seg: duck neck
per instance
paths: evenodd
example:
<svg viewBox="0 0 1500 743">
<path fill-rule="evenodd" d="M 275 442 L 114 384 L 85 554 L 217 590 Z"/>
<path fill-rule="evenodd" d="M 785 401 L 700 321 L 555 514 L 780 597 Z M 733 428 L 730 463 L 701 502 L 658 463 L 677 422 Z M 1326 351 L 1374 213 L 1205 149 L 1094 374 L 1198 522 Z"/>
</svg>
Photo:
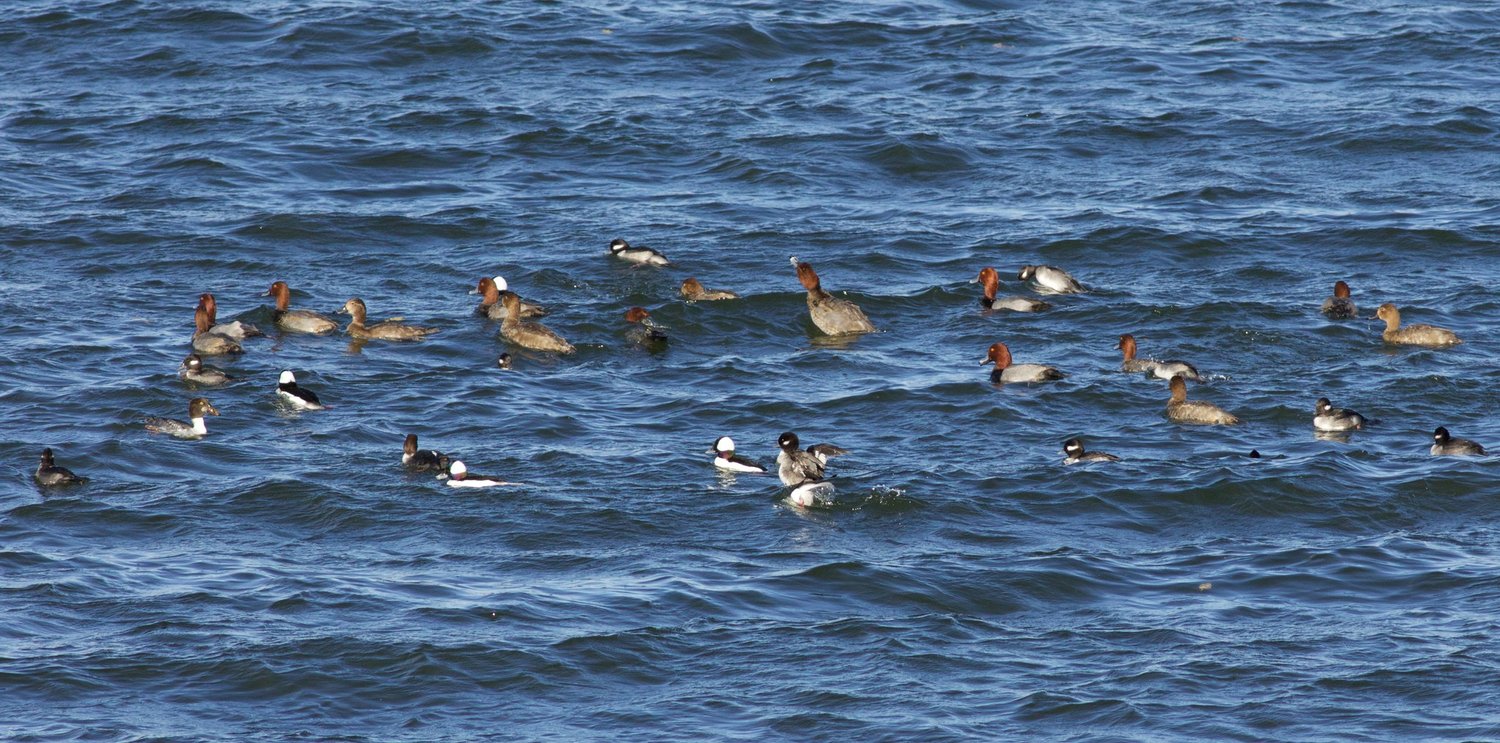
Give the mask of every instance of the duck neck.
<svg viewBox="0 0 1500 743">
<path fill-rule="evenodd" d="M 206 435 L 207 431 L 204 417 L 193 417 L 191 420 L 194 433 L 201 435 Z"/>
</svg>

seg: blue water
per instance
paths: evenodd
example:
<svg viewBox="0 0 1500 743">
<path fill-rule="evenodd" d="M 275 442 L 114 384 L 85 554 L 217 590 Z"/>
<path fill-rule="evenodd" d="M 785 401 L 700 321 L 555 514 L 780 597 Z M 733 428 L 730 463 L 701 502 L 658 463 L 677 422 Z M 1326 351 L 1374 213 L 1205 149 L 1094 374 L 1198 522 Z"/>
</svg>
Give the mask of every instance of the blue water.
<svg viewBox="0 0 1500 743">
<path fill-rule="evenodd" d="M 0 737 L 9 740 L 1301 740 L 1499 739 L 1500 534 L 1492 459 L 1431 459 L 1426 450 L 1435 425 L 1500 449 L 1500 139 L 1500 4 L 1363 2 L 998 2 L 646 3 L 25 1 L 0 6 L 0 447 L 10 475 L 0 479 Z M 278 278 L 294 288 L 294 306 L 328 311 L 359 295 L 377 319 L 397 315 L 442 329 L 428 342 L 350 344 L 344 336 L 251 338 L 242 358 L 209 360 L 243 381 L 204 393 L 177 380 L 199 292 L 216 293 L 220 315 L 271 326 L 262 292 Z M 813 512 L 789 506 L 773 477 L 720 477 L 703 452 L 722 434 L 765 462 L 782 430 L 853 450 L 834 464 L 839 501 Z M 554 312 L 544 321 L 580 347 L 567 359 L 518 351 L 515 371 L 492 368 L 503 345 L 465 291 L 495 273 Z M 1119 373 L 1116 337 L 1132 331 L 1145 354 L 1189 359 L 1211 378 L 1189 391 L 1245 418 L 1238 428 L 1181 427 L 1164 419 L 1165 384 Z M 1036 316 L 979 312 L 972 277 L 995 265 L 1013 294 L 1021 264 L 1063 265 L 1092 289 Z M 827 287 L 860 303 L 882 333 L 831 344 L 811 330 L 789 255 L 814 263 Z M 405 433 L 523 486 L 461 493 L 398 466 Z M 1373 311 L 1389 300 L 1411 321 L 1453 328 L 1468 342 L 1446 351 L 1385 347 Z M 978 361 L 1001 339 L 1020 361 L 1056 364 L 1069 378 L 1049 385 L 992 387 Z M 197 443 L 147 434 L 143 417 L 181 416 L 196 393 L 222 411 Z M 1381 421 L 1344 442 L 1313 437 L 1310 416 L 1320 395 Z M 642 304 L 674 335 L 664 354 L 629 348 L 622 313 Z M 29 479 L 42 446 L 92 483 L 42 492 Z M 284 368 L 335 408 L 289 414 L 271 392 Z M 605 254 L 615 236 L 663 250 L 676 266 L 635 269 Z M 1331 323 L 1316 312 L 1336 279 L 1352 285 L 1362 319 Z M 1063 468 L 1060 442 L 1075 434 L 1124 462 Z M 689 274 L 745 300 L 683 304 L 675 288 Z"/>
</svg>

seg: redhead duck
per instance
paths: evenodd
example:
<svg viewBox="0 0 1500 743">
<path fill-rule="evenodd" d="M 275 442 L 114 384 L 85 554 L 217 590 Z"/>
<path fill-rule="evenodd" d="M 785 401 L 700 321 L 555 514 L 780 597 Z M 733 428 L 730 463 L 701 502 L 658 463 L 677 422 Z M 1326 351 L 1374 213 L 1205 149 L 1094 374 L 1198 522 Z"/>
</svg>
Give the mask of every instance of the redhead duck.
<svg viewBox="0 0 1500 743">
<path fill-rule="evenodd" d="M 997 299 L 997 294 L 1000 283 L 998 271 L 992 267 L 986 267 L 981 270 L 977 278 L 969 282 L 982 284 L 984 294 L 980 300 L 981 307 L 992 310 L 1007 310 L 1019 312 L 1036 312 L 1048 309 L 1052 306 L 1043 301 L 1017 296 L 1013 296 Z"/>
<path fill-rule="evenodd" d="M 221 324 L 217 323 L 216 306 L 216 300 L 211 293 L 205 292 L 200 295 L 199 302 L 204 308 L 207 314 L 211 332 L 225 336 L 236 341 L 242 341 L 246 338 L 264 335 L 259 329 L 252 325 L 237 321 Z"/>
<path fill-rule="evenodd" d="M 474 313 L 485 316 L 492 320 L 503 321 L 507 315 L 505 304 L 501 301 L 503 296 L 514 293 L 508 290 L 508 284 L 502 276 L 480 278 L 476 290 L 471 290 L 469 294 L 477 294 L 481 296 L 481 302 Z M 543 307 L 522 300 L 520 305 L 522 319 L 544 316 L 547 312 Z"/>
<path fill-rule="evenodd" d="M 1326 299 L 1322 306 L 1321 312 L 1332 319 L 1351 319 L 1357 317 L 1357 311 L 1355 303 L 1350 297 L 1350 289 L 1346 282 L 1341 280 L 1336 282 L 1333 292 L 1333 296 Z"/>
<path fill-rule="evenodd" d="M 200 354 L 215 355 L 242 353 L 243 349 L 239 343 L 225 335 L 212 331 L 210 316 L 201 300 L 194 311 L 195 331 L 191 343 L 193 350 Z"/>
<path fill-rule="evenodd" d="M 1010 351 L 1004 343 L 996 342 L 989 347 L 987 355 L 980 363 L 984 365 L 994 363 L 996 368 L 991 372 L 990 379 L 992 383 L 1017 383 L 1051 381 L 1063 379 L 1065 375 L 1054 367 L 1037 364 L 1027 364 L 1013 365 Z"/>
<path fill-rule="evenodd" d="M 658 349 L 665 346 L 668 341 L 668 337 L 661 327 L 654 322 L 647 311 L 640 307 L 631 307 L 625 314 L 625 319 L 631 326 L 627 333 L 627 338 L 633 343 L 653 349 Z"/>
<path fill-rule="evenodd" d="M 1130 334 L 1122 334 L 1116 347 L 1123 352 L 1122 370 L 1128 372 L 1143 372 L 1150 376 L 1168 381 L 1174 376 L 1182 376 L 1193 381 L 1202 381 L 1198 371 L 1191 365 L 1185 362 L 1176 360 L 1168 361 L 1159 361 L 1136 358 L 1137 346 L 1135 338 Z"/>
</svg>

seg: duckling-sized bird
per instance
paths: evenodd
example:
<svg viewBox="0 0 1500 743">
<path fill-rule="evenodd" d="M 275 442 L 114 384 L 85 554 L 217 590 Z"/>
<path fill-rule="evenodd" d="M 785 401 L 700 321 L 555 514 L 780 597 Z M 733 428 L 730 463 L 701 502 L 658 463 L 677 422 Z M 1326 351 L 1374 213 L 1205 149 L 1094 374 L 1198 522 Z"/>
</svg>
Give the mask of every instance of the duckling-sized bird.
<svg viewBox="0 0 1500 743">
<path fill-rule="evenodd" d="M 1462 342 L 1454 332 L 1443 328 L 1422 324 L 1401 327 L 1401 319 L 1399 311 L 1393 303 L 1384 303 L 1377 310 L 1377 316 L 1387 324 L 1382 334 L 1384 341 L 1391 344 L 1414 345 L 1437 347 L 1455 345 Z"/>
<path fill-rule="evenodd" d="M 242 353 L 243 349 L 241 345 L 231 338 L 219 333 L 213 332 L 209 315 L 201 300 L 195 310 L 195 330 L 191 344 L 194 351 L 200 354 L 215 355 Z"/>
<path fill-rule="evenodd" d="M 667 266 L 671 264 L 663 254 L 648 247 L 633 247 L 623 239 L 616 238 L 609 244 L 609 252 L 616 257 L 629 262 L 645 265 L 658 266 Z"/>
<path fill-rule="evenodd" d="M 1042 301 L 1020 296 L 1010 296 L 996 299 L 1000 282 L 998 271 L 992 267 L 985 267 L 971 283 L 981 283 L 983 288 L 983 295 L 980 299 L 980 304 L 984 309 L 995 310 L 1007 310 L 1019 312 L 1037 312 L 1049 309 L 1051 305 Z"/>
<path fill-rule="evenodd" d="M 183 439 L 200 439 L 207 434 L 204 415 L 220 415 L 219 411 L 211 405 L 207 399 L 200 397 L 191 399 L 188 406 L 190 423 L 177 420 L 153 417 L 146 419 L 145 427 L 149 432 L 166 434 Z"/>
<path fill-rule="evenodd" d="M 1170 385 L 1171 398 L 1167 406 L 1167 416 L 1171 421 L 1181 423 L 1213 425 L 1232 425 L 1240 423 L 1239 418 L 1210 403 L 1199 401 L 1190 401 L 1186 399 L 1186 383 L 1183 377 L 1179 375 L 1171 378 Z"/>
<path fill-rule="evenodd" d="M 486 277 L 480 279 L 476 288 L 468 293 L 481 295 L 481 302 L 474 314 L 485 316 L 492 320 L 503 321 L 508 313 L 502 298 L 508 294 L 514 294 L 508 288 L 508 284 L 503 276 L 496 276 L 492 278 Z M 520 305 L 522 319 L 545 316 L 548 312 L 540 306 L 522 300 Z"/>
<path fill-rule="evenodd" d="M 34 480 L 39 486 L 49 487 L 82 484 L 87 482 L 88 478 L 78 476 L 68 469 L 55 464 L 53 450 L 45 447 L 41 453 L 40 462 L 34 474 Z"/>
<path fill-rule="evenodd" d="M 1365 417 L 1351 410 L 1333 407 L 1330 400 L 1324 396 L 1315 401 L 1315 415 L 1313 420 L 1314 428 L 1319 431 L 1332 432 L 1350 431 L 1364 428 L 1368 421 Z"/>
<path fill-rule="evenodd" d="M 1049 293 L 1059 294 L 1082 293 L 1086 291 L 1083 285 L 1062 269 L 1048 265 L 1024 265 L 1018 273 L 1018 280 L 1025 281 L 1032 280 L 1040 290 Z"/>
<path fill-rule="evenodd" d="M 1350 297 L 1350 289 L 1345 281 L 1339 280 L 1334 284 L 1333 296 L 1326 299 L 1321 308 L 1322 313 L 1332 319 L 1351 319 L 1357 317 L 1357 309 L 1355 303 Z"/>
<path fill-rule="evenodd" d="M 1445 455 L 1485 455 L 1486 451 L 1479 443 L 1470 440 L 1451 437 L 1447 429 L 1441 426 L 1435 429 L 1433 436 L 1433 443 L 1429 452 L 1434 456 Z"/>
<path fill-rule="evenodd" d="M 310 390 L 299 386 L 294 375 L 289 369 L 281 373 L 277 389 L 277 397 L 295 408 L 307 410 L 321 410 L 328 407 L 321 403 L 317 395 Z"/>
<path fill-rule="evenodd" d="M 294 310 L 290 309 L 291 290 L 285 282 L 279 280 L 274 282 L 263 296 L 271 296 L 275 304 L 273 312 L 273 321 L 277 327 L 289 332 L 312 334 L 326 334 L 337 330 L 338 326 L 334 320 L 317 312 L 302 309 Z"/>
<path fill-rule="evenodd" d="M 695 278 L 688 278 L 681 283 L 680 294 L 683 299 L 690 301 L 710 301 L 734 299 L 740 298 L 738 294 L 732 291 L 715 289 L 707 289 Z"/>
<path fill-rule="evenodd" d="M 1021 383 L 1051 381 L 1065 378 L 1064 374 L 1053 367 L 1039 364 L 1027 364 L 1013 365 L 1010 351 L 1004 343 L 996 342 L 989 347 L 987 355 L 980 363 L 980 365 L 995 363 L 995 369 L 991 372 L 990 379 L 991 383 Z"/>
<path fill-rule="evenodd" d="M 351 320 L 346 330 L 347 334 L 357 339 L 372 339 L 402 341 L 411 341 L 420 340 L 433 333 L 438 332 L 439 328 L 415 326 L 392 320 L 377 323 L 373 325 L 366 325 L 367 307 L 360 298 L 350 298 L 338 313 L 351 315 Z"/>
<path fill-rule="evenodd" d="M 721 436 L 715 442 L 713 448 L 708 453 L 715 454 L 714 464 L 717 468 L 738 473 L 767 473 L 766 467 L 735 454 L 735 442 L 729 436 Z"/>
<path fill-rule="evenodd" d="M 179 368 L 178 375 L 182 380 L 202 386 L 216 386 L 225 384 L 235 379 L 221 371 L 204 365 L 201 357 L 195 353 L 186 357 Z"/>
<path fill-rule="evenodd" d="M 501 324 L 500 336 L 507 341 L 521 347 L 564 354 L 572 354 L 575 350 L 574 346 L 540 323 L 519 320 L 521 299 L 513 293 L 502 297 L 501 301 L 507 304 L 507 315 Z"/>
<path fill-rule="evenodd" d="M 414 471 L 436 470 L 445 472 L 449 469 L 450 461 L 448 456 L 435 450 L 419 450 L 418 445 L 418 437 L 414 434 L 409 434 L 404 438 L 402 464 L 407 468 Z"/>
<path fill-rule="evenodd" d="M 472 473 L 468 472 L 466 465 L 461 461 L 455 460 L 449 465 L 446 483 L 449 487 L 462 488 L 481 488 L 508 485 L 512 484 L 497 477 Z"/>
<path fill-rule="evenodd" d="M 794 504 L 805 507 L 829 504 L 835 491 L 833 484 L 824 480 L 825 461 L 811 453 L 798 448 L 800 443 L 798 436 L 792 432 L 784 432 L 778 439 L 779 454 L 777 460 L 779 478 L 783 485 L 793 488 L 788 497 Z"/>
<path fill-rule="evenodd" d="M 1119 457 L 1108 453 L 1100 452 L 1086 452 L 1080 438 L 1071 438 L 1064 442 L 1062 451 L 1065 455 L 1064 464 L 1075 464 L 1083 462 L 1094 462 L 1119 461 Z"/>
<path fill-rule="evenodd" d="M 632 343 L 654 350 L 664 349 L 668 342 L 668 337 L 664 330 L 651 319 L 649 313 L 642 307 L 631 307 L 625 314 L 625 319 L 631 326 L 627 333 L 627 339 Z"/>
<path fill-rule="evenodd" d="M 799 261 L 794 255 L 790 260 L 796 268 L 798 279 L 807 291 L 807 304 L 812 322 L 822 332 L 828 335 L 843 335 L 875 332 L 876 328 L 857 305 L 850 301 L 834 297 L 821 288 L 820 279 L 811 265 Z"/>
<path fill-rule="evenodd" d="M 513 363 L 511 355 L 507 352 L 502 352 L 498 357 L 496 365 L 500 370 L 511 370 L 513 367 Z"/>
<path fill-rule="evenodd" d="M 1179 375 L 1193 381 L 1203 381 L 1195 367 L 1181 360 L 1159 361 L 1136 358 L 1137 346 L 1135 338 L 1130 334 L 1122 334 L 1115 348 L 1123 352 L 1122 370 L 1128 372 L 1144 372 L 1148 376 L 1166 380 Z"/>
</svg>

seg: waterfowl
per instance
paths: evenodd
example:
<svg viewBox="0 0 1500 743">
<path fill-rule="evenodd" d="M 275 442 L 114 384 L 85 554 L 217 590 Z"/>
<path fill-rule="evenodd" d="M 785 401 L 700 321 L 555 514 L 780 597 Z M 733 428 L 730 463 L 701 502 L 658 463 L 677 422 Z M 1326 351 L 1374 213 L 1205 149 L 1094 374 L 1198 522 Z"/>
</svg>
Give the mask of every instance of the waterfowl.
<svg viewBox="0 0 1500 743">
<path fill-rule="evenodd" d="M 1130 334 L 1122 334 L 1116 347 L 1123 352 L 1122 370 L 1128 372 L 1143 372 L 1152 377 L 1167 380 L 1179 375 L 1193 381 L 1202 381 L 1198 371 L 1191 365 L 1180 360 L 1160 361 L 1136 358 L 1137 348 L 1136 339 Z"/>
<path fill-rule="evenodd" d="M 505 305 L 501 300 L 505 295 L 512 294 L 505 279 L 500 276 L 480 278 L 476 289 L 469 293 L 481 295 L 481 302 L 474 314 L 485 316 L 492 320 L 503 321 L 508 315 Z M 540 306 L 522 300 L 520 306 L 522 319 L 544 316 L 548 312 Z"/>
<path fill-rule="evenodd" d="M 317 395 L 310 390 L 300 387 L 291 371 L 287 370 L 282 372 L 279 378 L 277 389 L 278 398 L 296 408 L 308 410 L 321 410 L 328 407 L 321 403 Z"/>
<path fill-rule="evenodd" d="M 1326 299 L 1321 308 L 1322 313 L 1332 319 L 1351 319 L 1357 317 L 1357 309 L 1355 303 L 1350 297 L 1350 289 L 1345 281 L 1340 280 L 1335 283 L 1332 297 Z"/>
<path fill-rule="evenodd" d="M 1080 283 L 1065 271 L 1059 268 L 1047 265 L 1027 265 L 1022 267 L 1018 274 L 1018 279 L 1022 281 L 1032 280 L 1040 289 L 1049 293 L 1064 294 L 1085 292 L 1086 290 Z"/>
<path fill-rule="evenodd" d="M 1479 443 L 1466 439 L 1452 438 L 1446 428 L 1441 426 L 1435 429 L 1430 453 L 1435 456 L 1442 455 L 1486 455 L 1485 449 Z"/>
<path fill-rule="evenodd" d="M 462 461 L 455 460 L 449 465 L 446 483 L 449 487 L 464 488 L 481 488 L 506 485 L 512 484 L 497 477 L 470 473 Z"/>
<path fill-rule="evenodd" d="M 418 450 L 418 437 L 414 434 L 409 434 L 404 438 L 402 464 L 409 469 L 416 471 L 438 470 L 447 472 L 450 462 L 449 458 L 443 453 L 433 450 Z"/>
<path fill-rule="evenodd" d="M 875 332 L 876 328 L 856 304 L 847 300 L 836 298 L 821 288 L 819 277 L 811 265 L 800 261 L 794 256 L 790 260 L 796 268 L 799 281 L 807 291 L 807 304 L 812 322 L 822 332 L 828 335 L 842 335 Z"/>
<path fill-rule="evenodd" d="M 717 468 L 733 472 L 744 473 L 763 473 L 767 472 L 765 467 L 755 462 L 735 454 L 735 442 L 729 436 L 721 436 L 715 442 L 713 448 L 708 453 L 715 454 L 714 464 Z"/>
<path fill-rule="evenodd" d="M 564 354 L 572 354 L 575 350 L 574 346 L 552 331 L 539 323 L 517 319 L 520 313 L 520 298 L 513 293 L 500 300 L 508 305 L 508 314 L 501 323 L 500 334 L 502 338 L 521 347 Z"/>
<path fill-rule="evenodd" d="M 201 358 L 197 353 L 186 356 L 179 369 L 178 375 L 182 380 L 203 386 L 215 386 L 225 384 L 233 380 L 230 376 L 216 369 L 204 366 Z"/>
<path fill-rule="evenodd" d="M 1064 442 L 1062 451 L 1065 455 L 1064 464 L 1074 464 L 1082 462 L 1092 462 L 1119 461 L 1119 457 L 1114 455 L 1102 452 L 1086 452 L 1082 442 L 1079 438 L 1071 438 Z"/>
<path fill-rule="evenodd" d="M 498 357 L 496 366 L 502 370 L 508 370 L 512 369 L 512 356 L 507 352 L 502 352 Z"/>
<path fill-rule="evenodd" d="M 984 267 L 976 278 L 969 283 L 982 283 L 984 293 L 980 300 L 981 307 L 992 310 L 1007 310 L 1019 312 L 1036 312 L 1048 309 L 1052 306 L 1043 301 L 1017 296 L 1010 296 L 998 299 L 996 297 L 1000 282 L 998 271 L 992 267 Z"/>
<path fill-rule="evenodd" d="M 1325 397 L 1318 399 L 1315 403 L 1315 413 L 1313 424 L 1316 430 L 1333 432 L 1362 429 L 1368 421 L 1365 417 L 1351 410 L 1333 407 L 1329 399 Z"/>
<path fill-rule="evenodd" d="M 1173 376 L 1170 382 L 1171 398 L 1167 406 L 1167 417 L 1174 422 L 1195 424 L 1218 425 L 1232 425 L 1240 423 L 1240 419 L 1210 403 L 1198 401 L 1190 401 L 1186 399 L 1186 382 L 1182 376 Z"/>
<path fill-rule="evenodd" d="M 212 331 L 210 317 L 204 305 L 201 300 L 195 310 L 195 330 L 191 343 L 193 350 L 200 354 L 215 355 L 242 353 L 243 349 L 239 343 L 224 335 Z"/>
<path fill-rule="evenodd" d="M 338 325 L 334 320 L 322 314 L 308 310 L 293 310 L 289 308 L 291 293 L 287 283 L 278 280 L 274 282 L 263 296 L 272 296 L 275 304 L 273 315 L 275 325 L 285 331 L 310 334 L 325 334 L 337 330 Z"/>
<path fill-rule="evenodd" d="M 652 349 L 659 349 L 665 347 L 668 341 L 668 337 L 661 327 L 654 323 L 649 314 L 643 307 L 631 307 L 625 314 L 625 319 L 631 326 L 627 333 L 627 337 L 630 342 Z"/>
<path fill-rule="evenodd" d="M 989 347 L 987 355 L 980 363 L 980 365 L 995 363 L 995 369 L 991 372 L 990 379 L 992 383 L 1017 383 L 1049 381 L 1062 379 L 1066 376 L 1054 367 L 1037 364 L 1029 364 L 1013 365 L 1010 351 L 1004 343 L 996 342 Z"/>
<path fill-rule="evenodd" d="M 795 504 L 806 507 L 825 505 L 830 502 L 835 490 L 832 484 L 824 480 L 825 461 L 811 453 L 798 449 L 800 442 L 798 436 L 792 432 L 787 432 L 778 437 L 779 454 L 777 460 L 779 478 L 783 485 L 793 488 L 788 497 Z"/>
<path fill-rule="evenodd" d="M 86 483 L 88 478 L 78 476 L 68 469 L 55 464 L 53 452 L 50 448 L 44 448 L 41 454 L 39 464 L 34 474 L 34 480 L 39 485 L 47 487 L 81 484 Z"/>
<path fill-rule="evenodd" d="M 260 336 L 264 334 L 255 326 L 238 321 L 233 321 L 221 324 L 217 323 L 216 306 L 216 301 L 213 295 L 207 292 L 200 294 L 199 302 L 206 310 L 211 332 L 222 335 L 237 341 L 242 341 L 248 337 Z"/>
<path fill-rule="evenodd" d="M 1438 347 L 1458 344 L 1462 342 L 1453 331 L 1429 325 L 1420 324 L 1401 327 L 1400 312 L 1393 303 L 1384 303 L 1377 310 L 1377 316 L 1387 324 L 1382 334 L 1384 341 L 1393 344 L 1416 345 Z"/>
<path fill-rule="evenodd" d="M 153 417 L 146 419 L 145 428 L 150 432 L 167 434 L 181 439 L 199 439 L 207 434 L 204 416 L 209 415 L 219 416 L 219 412 L 207 399 L 199 397 L 191 400 L 188 406 L 190 424 L 178 420 Z"/>
<path fill-rule="evenodd" d="M 823 443 L 807 446 L 806 451 L 814 456 L 821 462 L 826 465 L 829 459 L 850 453 L 847 450 L 832 444 Z"/>
<path fill-rule="evenodd" d="M 351 315 L 351 320 L 345 332 L 357 339 L 372 339 L 405 341 L 420 340 L 430 334 L 437 332 L 439 328 L 408 325 L 400 322 L 390 320 L 366 326 L 367 310 L 365 303 L 360 298 L 350 298 L 338 313 Z"/>
<path fill-rule="evenodd" d="M 715 289 L 707 289 L 695 278 L 688 278 L 681 283 L 680 294 L 683 299 L 690 301 L 708 301 L 734 299 L 740 298 L 738 294 L 732 291 Z"/>
<path fill-rule="evenodd" d="M 671 265 L 665 256 L 659 252 L 648 247 L 633 247 L 623 239 L 616 238 L 609 244 L 609 252 L 616 257 L 631 262 L 645 265 L 658 266 L 666 266 Z"/>
</svg>

